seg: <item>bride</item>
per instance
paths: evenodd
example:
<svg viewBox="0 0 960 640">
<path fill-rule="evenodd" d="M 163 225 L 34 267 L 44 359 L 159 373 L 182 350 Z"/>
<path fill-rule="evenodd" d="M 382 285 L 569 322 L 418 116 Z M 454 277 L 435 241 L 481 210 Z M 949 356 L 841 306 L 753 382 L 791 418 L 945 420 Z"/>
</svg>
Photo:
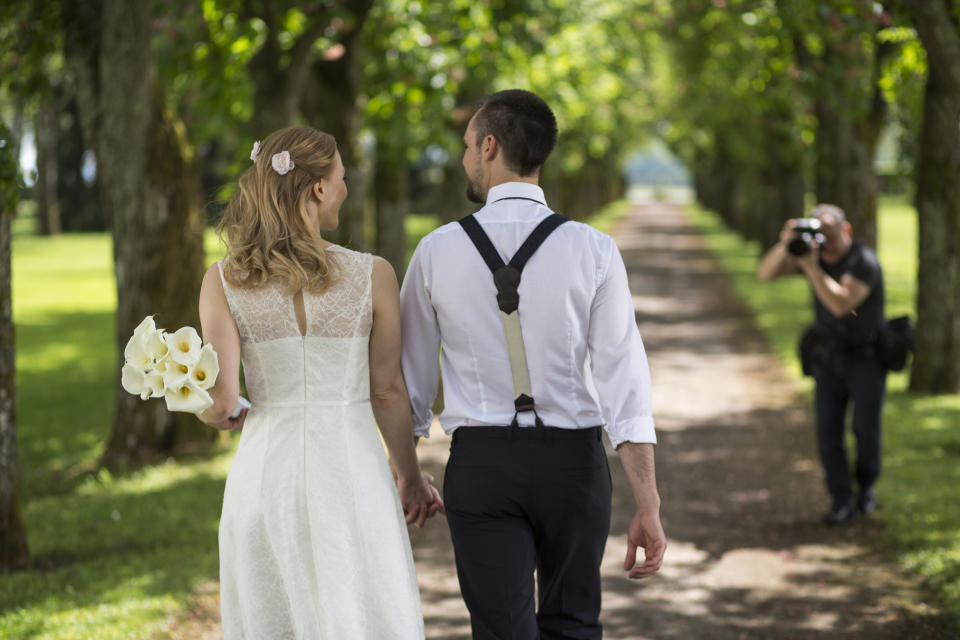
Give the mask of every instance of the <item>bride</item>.
<svg viewBox="0 0 960 640">
<path fill-rule="evenodd" d="M 388 261 L 331 244 L 320 233 L 337 227 L 339 209 L 347 194 L 342 163 L 333 137 L 307 126 L 276 131 L 252 149 L 253 164 L 239 179 L 239 187 L 218 226 L 227 243 L 227 256 L 207 270 L 201 289 L 200 314 L 203 337 L 219 354 L 220 373 L 211 394 L 215 403 L 200 418 L 218 429 L 243 430 L 226 483 L 219 533 L 222 626 L 225 639 L 422 639 L 424 635 L 417 581 L 405 522 L 419 525 L 444 505 L 417 462 L 408 397 L 400 369 L 400 316 L 397 278 Z M 239 394 L 240 361 L 252 407 L 231 420 Z M 379 436 L 391 454 L 388 465 Z"/>
</svg>

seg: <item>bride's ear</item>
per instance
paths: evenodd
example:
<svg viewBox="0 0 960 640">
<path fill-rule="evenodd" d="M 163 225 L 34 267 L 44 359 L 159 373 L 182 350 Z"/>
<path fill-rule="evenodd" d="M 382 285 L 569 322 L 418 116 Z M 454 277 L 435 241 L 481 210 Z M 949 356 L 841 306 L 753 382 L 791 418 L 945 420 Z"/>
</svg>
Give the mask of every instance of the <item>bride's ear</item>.
<svg viewBox="0 0 960 640">
<path fill-rule="evenodd" d="M 314 183 L 311 190 L 313 197 L 322 202 L 323 200 L 323 186 L 322 181 Z"/>
</svg>

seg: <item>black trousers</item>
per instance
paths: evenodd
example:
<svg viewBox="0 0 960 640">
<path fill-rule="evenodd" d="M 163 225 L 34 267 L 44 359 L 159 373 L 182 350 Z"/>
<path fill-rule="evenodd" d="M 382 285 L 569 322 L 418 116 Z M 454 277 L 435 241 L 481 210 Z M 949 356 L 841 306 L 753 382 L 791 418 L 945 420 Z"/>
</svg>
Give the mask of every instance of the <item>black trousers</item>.
<svg viewBox="0 0 960 640">
<path fill-rule="evenodd" d="M 885 393 L 886 371 L 871 353 L 835 352 L 814 370 L 818 446 L 820 457 L 825 473 L 827 488 L 833 499 L 835 505 L 848 504 L 853 496 L 851 476 L 844 439 L 846 414 L 849 404 L 853 404 L 852 428 L 856 441 L 856 480 L 861 489 L 871 487 L 880 474 L 881 448 L 881 427 L 882 407 Z"/>
<path fill-rule="evenodd" d="M 455 430 L 444 481 L 444 497 L 462 595 L 469 610 L 474 640 L 525 640 L 598 639 L 603 636 L 599 618 L 601 599 L 600 566 L 610 526 L 611 479 L 599 427 L 576 431 L 552 428 L 466 427 Z M 538 579 L 538 608 L 534 602 L 534 569 Z"/>
</svg>

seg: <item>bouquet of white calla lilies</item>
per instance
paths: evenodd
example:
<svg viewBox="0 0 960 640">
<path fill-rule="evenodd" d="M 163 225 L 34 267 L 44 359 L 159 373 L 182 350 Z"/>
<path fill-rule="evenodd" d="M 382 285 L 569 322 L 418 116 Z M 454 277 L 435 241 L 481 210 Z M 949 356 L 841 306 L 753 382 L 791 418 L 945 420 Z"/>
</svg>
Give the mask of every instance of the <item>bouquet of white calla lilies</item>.
<svg viewBox="0 0 960 640">
<path fill-rule="evenodd" d="M 213 386 L 219 373 L 218 356 L 210 344 L 204 346 L 194 327 L 184 327 L 173 333 L 168 333 L 156 327 L 152 316 L 148 316 L 135 330 L 124 350 L 125 362 L 121 374 L 122 385 L 125 390 L 144 399 L 163 397 L 169 411 L 181 411 L 200 414 L 214 403 L 207 391 Z M 249 407 L 250 403 L 241 397 L 232 417 L 236 417 L 242 408 Z"/>
</svg>

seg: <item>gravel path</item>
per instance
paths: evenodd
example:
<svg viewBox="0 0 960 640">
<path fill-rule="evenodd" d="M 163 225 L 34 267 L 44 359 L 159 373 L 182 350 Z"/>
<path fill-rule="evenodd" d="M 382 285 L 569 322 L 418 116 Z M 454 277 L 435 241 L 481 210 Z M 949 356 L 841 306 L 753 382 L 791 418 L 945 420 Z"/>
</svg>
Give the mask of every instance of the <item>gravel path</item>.
<svg viewBox="0 0 960 640">
<path fill-rule="evenodd" d="M 721 640 L 744 639 L 859 639 L 936 640 L 960 637 L 960 632 L 944 619 L 915 579 L 904 574 L 881 544 L 882 513 L 844 527 L 828 528 L 818 523 L 827 502 L 815 453 L 809 407 L 733 293 L 680 207 L 664 204 L 640 205 L 613 231 L 628 267 L 640 330 L 650 357 L 659 440 L 657 460 L 663 519 L 670 545 L 660 574 L 640 583 L 627 580 L 620 569 L 633 500 L 615 452 L 610 451 L 614 486 L 614 518 L 603 567 L 605 639 L 609 640 L 668 639 Z M 430 640 L 469 640 L 469 620 L 459 593 L 446 523 L 437 518 L 411 534 L 422 595 L 427 634 Z M 196 593 L 189 618 L 173 622 L 160 639 L 219 638 L 215 582 Z M 450 441 L 435 423 L 433 436 L 419 446 L 424 466 L 440 480 Z"/>
</svg>

